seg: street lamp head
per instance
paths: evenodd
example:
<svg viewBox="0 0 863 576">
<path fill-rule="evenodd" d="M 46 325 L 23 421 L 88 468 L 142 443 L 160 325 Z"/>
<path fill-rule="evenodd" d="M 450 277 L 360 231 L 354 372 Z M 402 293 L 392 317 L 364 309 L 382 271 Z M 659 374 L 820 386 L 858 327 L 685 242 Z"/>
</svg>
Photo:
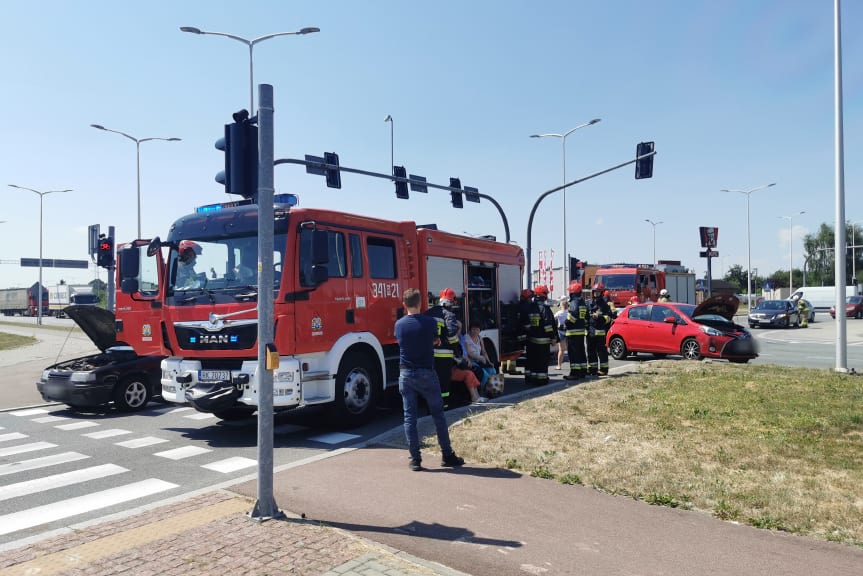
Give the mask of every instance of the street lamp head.
<svg viewBox="0 0 863 576">
<path fill-rule="evenodd" d="M 175 137 L 170 137 L 172 138 L 167 138 L 166 141 L 180 141 L 183 139 Z"/>
<path fill-rule="evenodd" d="M 297 34 L 302 35 L 320 32 L 320 29 L 316 27 L 304 27 L 297 32 Z"/>
<path fill-rule="evenodd" d="M 196 34 L 203 34 L 203 32 L 199 29 L 195 27 L 194 27 L 182 26 L 184 27 L 180 27 L 180 30 L 184 32 Z"/>
<path fill-rule="evenodd" d="M 387 122 L 391 122 L 393 121 L 392 116 L 388 114 L 385 119 L 384 121 Z"/>
<path fill-rule="evenodd" d="M 590 125 L 595 124 L 601 121 L 601 119 L 600 118 L 596 118 L 591 120 L 587 123 Z"/>
<path fill-rule="evenodd" d="M 91 124 L 90 126 L 97 129 L 102 130 L 107 130 L 104 126 L 96 124 Z"/>
</svg>

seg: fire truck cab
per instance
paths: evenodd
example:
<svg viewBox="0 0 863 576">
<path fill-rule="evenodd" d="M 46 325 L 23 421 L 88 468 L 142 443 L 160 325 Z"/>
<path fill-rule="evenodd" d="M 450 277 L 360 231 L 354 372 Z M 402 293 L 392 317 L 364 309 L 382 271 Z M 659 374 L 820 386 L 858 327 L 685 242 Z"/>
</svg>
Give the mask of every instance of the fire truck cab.
<svg viewBox="0 0 863 576">
<path fill-rule="evenodd" d="M 499 361 L 518 356 L 514 316 L 524 265 L 523 251 L 517 246 L 425 228 L 408 221 L 391 221 L 328 210 L 296 207 L 296 196 L 277 195 L 274 210 L 274 285 L 270 287 L 274 300 L 274 343 L 280 359 L 273 377 L 273 404 L 276 411 L 327 403 L 336 424 L 349 427 L 366 421 L 383 391 L 398 384 L 398 351 L 394 322 L 403 315 L 402 294 L 409 287 L 418 288 L 432 300 L 446 286 L 457 292 L 463 327 L 478 319 L 489 352 Z M 258 209 L 250 199 L 201 208 L 175 221 L 165 241 L 129 243 L 120 252 L 117 283 L 130 306 L 118 307 L 118 320 L 132 346 L 148 346 L 147 337 L 160 341 L 162 348 L 162 395 L 165 400 L 186 404 L 226 419 L 253 413 L 258 403 L 257 294 L 262 287 L 258 286 Z"/>
<path fill-rule="evenodd" d="M 628 305 L 632 304 L 658 300 L 660 290 L 665 289 L 665 273 L 649 265 L 620 263 L 604 265 L 597 269 L 594 282 L 602 284 L 605 290 L 609 290 L 612 301 L 617 308 L 622 308 Z"/>
</svg>

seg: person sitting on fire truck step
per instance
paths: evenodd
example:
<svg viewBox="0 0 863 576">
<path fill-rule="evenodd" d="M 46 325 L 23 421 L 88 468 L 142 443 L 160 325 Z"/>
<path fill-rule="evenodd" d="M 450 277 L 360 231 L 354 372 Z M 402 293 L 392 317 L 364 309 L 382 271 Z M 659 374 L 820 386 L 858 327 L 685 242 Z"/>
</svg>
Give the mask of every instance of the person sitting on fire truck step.
<svg viewBox="0 0 863 576">
<path fill-rule="evenodd" d="M 188 240 L 182 240 L 178 246 L 178 264 L 175 285 L 178 289 L 194 289 L 203 287 L 203 281 L 195 269 L 196 259 L 202 252 L 201 246 L 195 242 Z"/>
<path fill-rule="evenodd" d="M 449 406 L 451 391 L 452 370 L 454 363 L 455 347 L 460 346 L 459 337 L 461 325 L 452 309 L 456 300 L 456 293 L 450 288 L 446 288 L 440 292 L 438 304 L 429 308 L 425 313 L 436 319 L 438 327 L 439 344 L 434 348 L 435 368 L 439 381 L 445 408 Z"/>
<path fill-rule="evenodd" d="M 538 285 L 534 290 L 534 301 L 524 310 L 525 315 L 519 320 L 527 337 L 525 383 L 529 385 L 543 385 L 549 383 L 548 370 L 551 343 L 557 340 L 557 336 L 553 314 L 547 305 L 548 289 L 545 285 Z"/>
<path fill-rule="evenodd" d="M 451 369 L 451 382 L 461 382 L 465 384 L 472 403 L 483 403 L 488 401 L 488 398 L 479 395 L 479 391 L 481 384 L 475 373 L 473 372 L 470 360 L 464 354 L 461 342 L 460 340 L 458 346 L 454 354 L 454 362 Z"/>
</svg>

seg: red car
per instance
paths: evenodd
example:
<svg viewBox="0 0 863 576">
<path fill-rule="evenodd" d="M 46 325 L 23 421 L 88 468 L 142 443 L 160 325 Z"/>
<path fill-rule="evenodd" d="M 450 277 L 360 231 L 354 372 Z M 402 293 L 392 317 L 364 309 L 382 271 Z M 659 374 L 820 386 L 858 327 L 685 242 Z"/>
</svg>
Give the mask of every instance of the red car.
<svg viewBox="0 0 863 576">
<path fill-rule="evenodd" d="M 846 308 L 846 317 L 852 317 L 856 319 L 860 319 L 863 318 L 863 296 L 850 296 L 846 298 L 845 310 Z M 835 318 L 835 306 L 831 306 L 829 312 L 831 317 Z"/>
<path fill-rule="evenodd" d="M 744 327 L 734 323 L 733 319 L 740 301 L 733 295 L 711 297 L 698 306 L 682 303 L 646 303 L 629 306 L 620 312 L 607 333 L 607 344 L 610 355 L 616 359 L 621 360 L 632 354 L 643 352 L 662 358 L 668 355 L 680 355 L 687 359 L 697 360 L 705 357 L 723 359 L 738 363 L 745 363 L 758 356 L 756 341 Z"/>
</svg>

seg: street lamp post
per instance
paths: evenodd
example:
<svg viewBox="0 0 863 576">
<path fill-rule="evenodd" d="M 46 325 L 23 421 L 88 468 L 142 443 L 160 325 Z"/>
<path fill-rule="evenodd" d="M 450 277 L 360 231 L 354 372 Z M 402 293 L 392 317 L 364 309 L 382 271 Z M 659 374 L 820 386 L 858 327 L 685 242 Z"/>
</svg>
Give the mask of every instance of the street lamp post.
<svg viewBox="0 0 863 576">
<path fill-rule="evenodd" d="M 32 192 L 40 196 L 39 238 L 39 277 L 38 281 L 39 291 L 37 298 L 37 323 L 41 325 L 43 314 L 42 308 L 43 280 L 42 271 L 43 273 L 43 200 L 44 196 L 53 193 L 60 193 L 71 192 L 71 189 L 43 191 L 39 191 L 29 188 L 23 187 L 13 184 L 8 185 L 14 188 Z"/>
<path fill-rule="evenodd" d="M 656 255 L 656 226 L 665 223 L 662 221 L 657 221 L 655 222 L 649 219 L 644 220 L 649 223 L 653 226 L 653 263 L 655 266 L 657 262 Z"/>
<path fill-rule="evenodd" d="M 390 123 L 390 131 L 391 153 L 391 163 L 390 161 L 392 175 L 394 175 L 394 123 L 393 119 L 391 115 L 387 115 L 384 121 Z"/>
<path fill-rule="evenodd" d="M 540 138 L 551 137 L 560 138 L 562 142 L 563 184 L 566 185 L 566 138 L 578 129 L 600 122 L 601 118 L 596 118 L 579 125 L 562 134 L 554 133 L 538 134 L 534 134 L 529 137 L 534 138 Z M 568 284 L 569 278 L 567 271 L 569 262 L 567 247 L 567 226 L 566 199 L 567 189 L 563 188 L 563 195 L 563 264 L 562 268 L 563 272 L 563 282 L 565 287 Z"/>
<path fill-rule="evenodd" d="M 216 32 L 204 31 L 194 27 L 183 26 L 179 29 L 184 32 L 201 35 L 213 35 L 227 37 L 247 45 L 249 50 L 249 70 L 250 114 L 255 116 L 254 105 L 254 83 L 253 60 L 253 49 L 256 44 L 275 37 L 293 35 L 302 35 L 319 32 L 321 30 L 316 27 L 305 27 L 297 31 L 291 32 L 283 32 L 265 35 L 254 39 L 248 39 L 231 34 Z"/>
<path fill-rule="evenodd" d="M 806 213 L 805 209 L 793 215 L 787 216 L 777 216 L 781 219 L 785 219 L 789 221 L 789 292 L 789 298 L 793 293 L 793 217 L 796 215 L 801 215 Z"/>
<path fill-rule="evenodd" d="M 760 186 L 747 190 L 736 190 L 724 189 L 720 192 L 735 192 L 745 194 L 747 200 L 746 204 L 747 210 L 746 214 L 747 232 L 747 281 L 748 285 L 747 300 L 749 306 L 751 307 L 752 300 L 751 261 L 751 239 L 749 202 L 750 197 L 753 192 L 775 186 L 776 183 L 772 183 Z"/>
<path fill-rule="evenodd" d="M 121 135 L 130 140 L 136 143 L 136 159 L 137 181 L 137 239 L 142 238 L 141 221 L 141 195 L 140 172 L 140 147 L 141 143 L 149 141 L 154 141 L 158 140 L 171 142 L 176 141 L 181 141 L 180 138 L 173 137 L 167 138 L 157 137 L 137 138 L 123 132 L 106 128 L 104 126 L 96 124 L 89 125 L 96 129 Z"/>
</svg>

